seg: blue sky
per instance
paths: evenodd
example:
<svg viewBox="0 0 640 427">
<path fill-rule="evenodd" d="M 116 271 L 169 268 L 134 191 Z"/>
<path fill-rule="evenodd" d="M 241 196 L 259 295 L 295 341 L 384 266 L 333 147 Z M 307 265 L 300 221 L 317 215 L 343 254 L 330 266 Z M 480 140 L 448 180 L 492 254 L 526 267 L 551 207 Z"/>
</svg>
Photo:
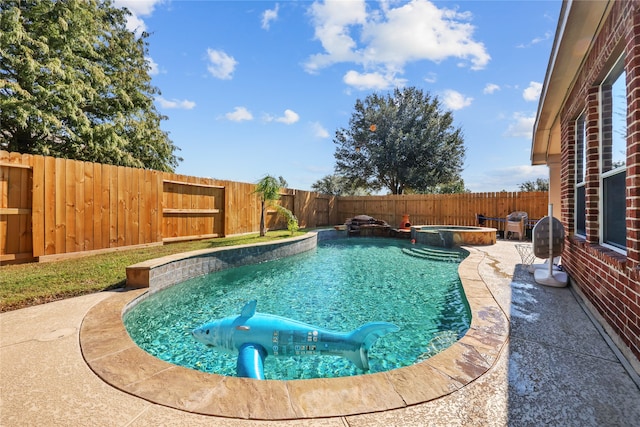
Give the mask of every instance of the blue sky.
<svg viewBox="0 0 640 427">
<path fill-rule="evenodd" d="M 474 192 L 516 190 L 521 183 L 549 175 L 546 166 L 530 167 L 530 153 L 532 129 L 561 5 L 561 1 L 368 1 L 356 0 L 320 1 L 116 0 L 115 5 L 128 7 L 133 14 L 128 24 L 132 30 L 149 32 L 149 60 L 154 85 L 162 91 L 155 101 L 159 111 L 170 118 L 162 123 L 185 160 L 177 167 L 177 173 L 254 183 L 266 174 L 285 177 L 291 188 L 309 190 L 314 182 L 334 171 L 334 131 L 347 126 L 356 101 L 374 92 L 386 93 L 395 87 L 414 86 L 439 98 L 445 108 L 453 112 L 456 126 L 462 128 L 467 149 L 463 174 L 466 188 Z"/>
</svg>

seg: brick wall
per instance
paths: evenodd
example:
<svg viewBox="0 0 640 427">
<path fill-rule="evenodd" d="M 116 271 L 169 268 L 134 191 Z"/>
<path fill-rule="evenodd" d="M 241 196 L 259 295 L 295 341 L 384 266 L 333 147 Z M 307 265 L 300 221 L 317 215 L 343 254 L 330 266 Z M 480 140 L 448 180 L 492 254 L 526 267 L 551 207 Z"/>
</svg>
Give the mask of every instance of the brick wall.
<svg viewBox="0 0 640 427">
<path fill-rule="evenodd" d="M 597 36 L 580 72 L 576 77 L 575 84 L 562 111 L 561 171 L 562 221 L 568 233 L 562 260 L 572 281 L 613 339 L 637 370 L 640 370 L 640 279 L 640 0 L 625 2 L 615 2 L 602 30 Z M 601 103 L 600 84 L 623 53 L 626 75 L 628 114 L 627 160 L 626 179 L 626 206 L 627 250 L 625 254 L 600 244 L 602 198 L 600 176 L 601 161 L 607 161 L 607 153 L 601 153 L 601 137 L 611 130 L 611 124 L 601 119 L 609 106 Z M 586 167 L 585 190 L 586 237 L 575 235 L 575 164 L 578 153 L 576 149 L 576 119 L 586 111 Z"/>
</svg>

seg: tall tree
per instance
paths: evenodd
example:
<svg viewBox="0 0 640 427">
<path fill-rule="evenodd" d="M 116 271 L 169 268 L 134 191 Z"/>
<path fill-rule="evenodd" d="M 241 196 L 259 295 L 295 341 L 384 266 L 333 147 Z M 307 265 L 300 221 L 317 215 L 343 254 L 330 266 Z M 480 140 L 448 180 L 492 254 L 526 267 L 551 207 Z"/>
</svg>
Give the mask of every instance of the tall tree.
<svg viewBox="0 0 640 427">
<path fill-rule="evenodd" d="M 386 187 L 392 194 L 402 194 L 407 188 L 419 193 L 434 192 L 439 186 L 460 180 L 465 150 L 462 131 L 454 127 L 452 112 L 442 110 L 438 100 L 416 88 L 395 89 L 385 96 L 376 94 L 368 95 L 364 101 L 357 100 L 347 129 L 342 128 L 337 131 L 334 142 L 337 146 L 334 155 L 337 161 L 336 172 L 353 182 L 356 187 L 368 188 L 376 191 Z"/>
<path fill-rule="evenodd" d="M 372 194 L 369 192 L 362 188 L 352 186 L 353 183 L 341 175 L 335 174 L 327 175 L 312 184 L 310 188 L 314 191 L 324 194 L 339 196 L 366 196 Z"/>
<path fill-rule="evenodd" d="M 538 178 L 534 181 L 526 181 L 523 183 L 519 184 L 519 190 L 523 192 L 544 191 L 549 191 L 549 180 L 545 178 Z"/>
<path fill-rule="evenodd" d="M 154 96 L 160 92 L 152 85 L 146 58 L 148 33 L 138 37 L 126 29 L 127 10 L 115 8 L 110 0 L 4 0 L 0 5 L 0 148 L 24 153 L 39 154 L 112 164 L 170 171 L 182 160 L 174 155 L 177 149 L 159 125 L 166 117 L 159 114 L 153 103 Z"/>
</svg>

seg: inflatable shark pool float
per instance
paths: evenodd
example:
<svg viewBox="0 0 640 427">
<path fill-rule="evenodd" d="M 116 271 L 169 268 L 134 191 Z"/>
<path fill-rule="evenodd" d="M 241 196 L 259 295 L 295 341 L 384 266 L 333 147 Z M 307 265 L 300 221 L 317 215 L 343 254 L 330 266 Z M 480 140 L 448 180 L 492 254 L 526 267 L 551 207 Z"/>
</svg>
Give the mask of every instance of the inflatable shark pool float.
<svg viewBox="0 0 640 427">
<path fill-rule="evenodd" d="M 349 333 L 342 333 L 316 327 L 312 325 L 275 315 L 256 313 L 257 300 L 247 302 L 239 316 L 230 316 L 204 324 L 191 332 L 194 338 L 202 343 L 221 351 L 238 354 L 237 365 L 237 376 L 264 380 L 264 360 L 268 354 L 282 357 L 312 355 L 338 355 L 346 358 L 364 371 L 369 370 L 368 351 L 378 338 L 388 333 L 399 331 L 399 326 L 385 322 L 376 322 L 368 323 Z"/>
</svg>

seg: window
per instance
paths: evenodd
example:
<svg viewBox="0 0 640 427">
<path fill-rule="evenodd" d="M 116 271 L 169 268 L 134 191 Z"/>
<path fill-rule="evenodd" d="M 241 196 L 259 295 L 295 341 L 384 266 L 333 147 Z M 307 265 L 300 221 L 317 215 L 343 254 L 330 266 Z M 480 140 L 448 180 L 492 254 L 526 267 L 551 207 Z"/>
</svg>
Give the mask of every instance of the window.
<svg viewBox="0 0 640 427">
<path fill-rule="evenodd" d="M 576 121 L 575 150 L 575 234 L 579 235 L 586 236 L 586 229 L 585 192 L 586 166 L 586 127 L 585 112 Z"/>
<path fill-rule="evenodd" d="M 626 74 L 622 68 L 623 60 L 619 62 L 601 86 L 602 142 L 600 153 L 602 202 L 601 217 L 601 242 L 626 251 L 626 198 L 625 193 L 626 163 L 627 119 L 627 105 Z"/>
</svg>

